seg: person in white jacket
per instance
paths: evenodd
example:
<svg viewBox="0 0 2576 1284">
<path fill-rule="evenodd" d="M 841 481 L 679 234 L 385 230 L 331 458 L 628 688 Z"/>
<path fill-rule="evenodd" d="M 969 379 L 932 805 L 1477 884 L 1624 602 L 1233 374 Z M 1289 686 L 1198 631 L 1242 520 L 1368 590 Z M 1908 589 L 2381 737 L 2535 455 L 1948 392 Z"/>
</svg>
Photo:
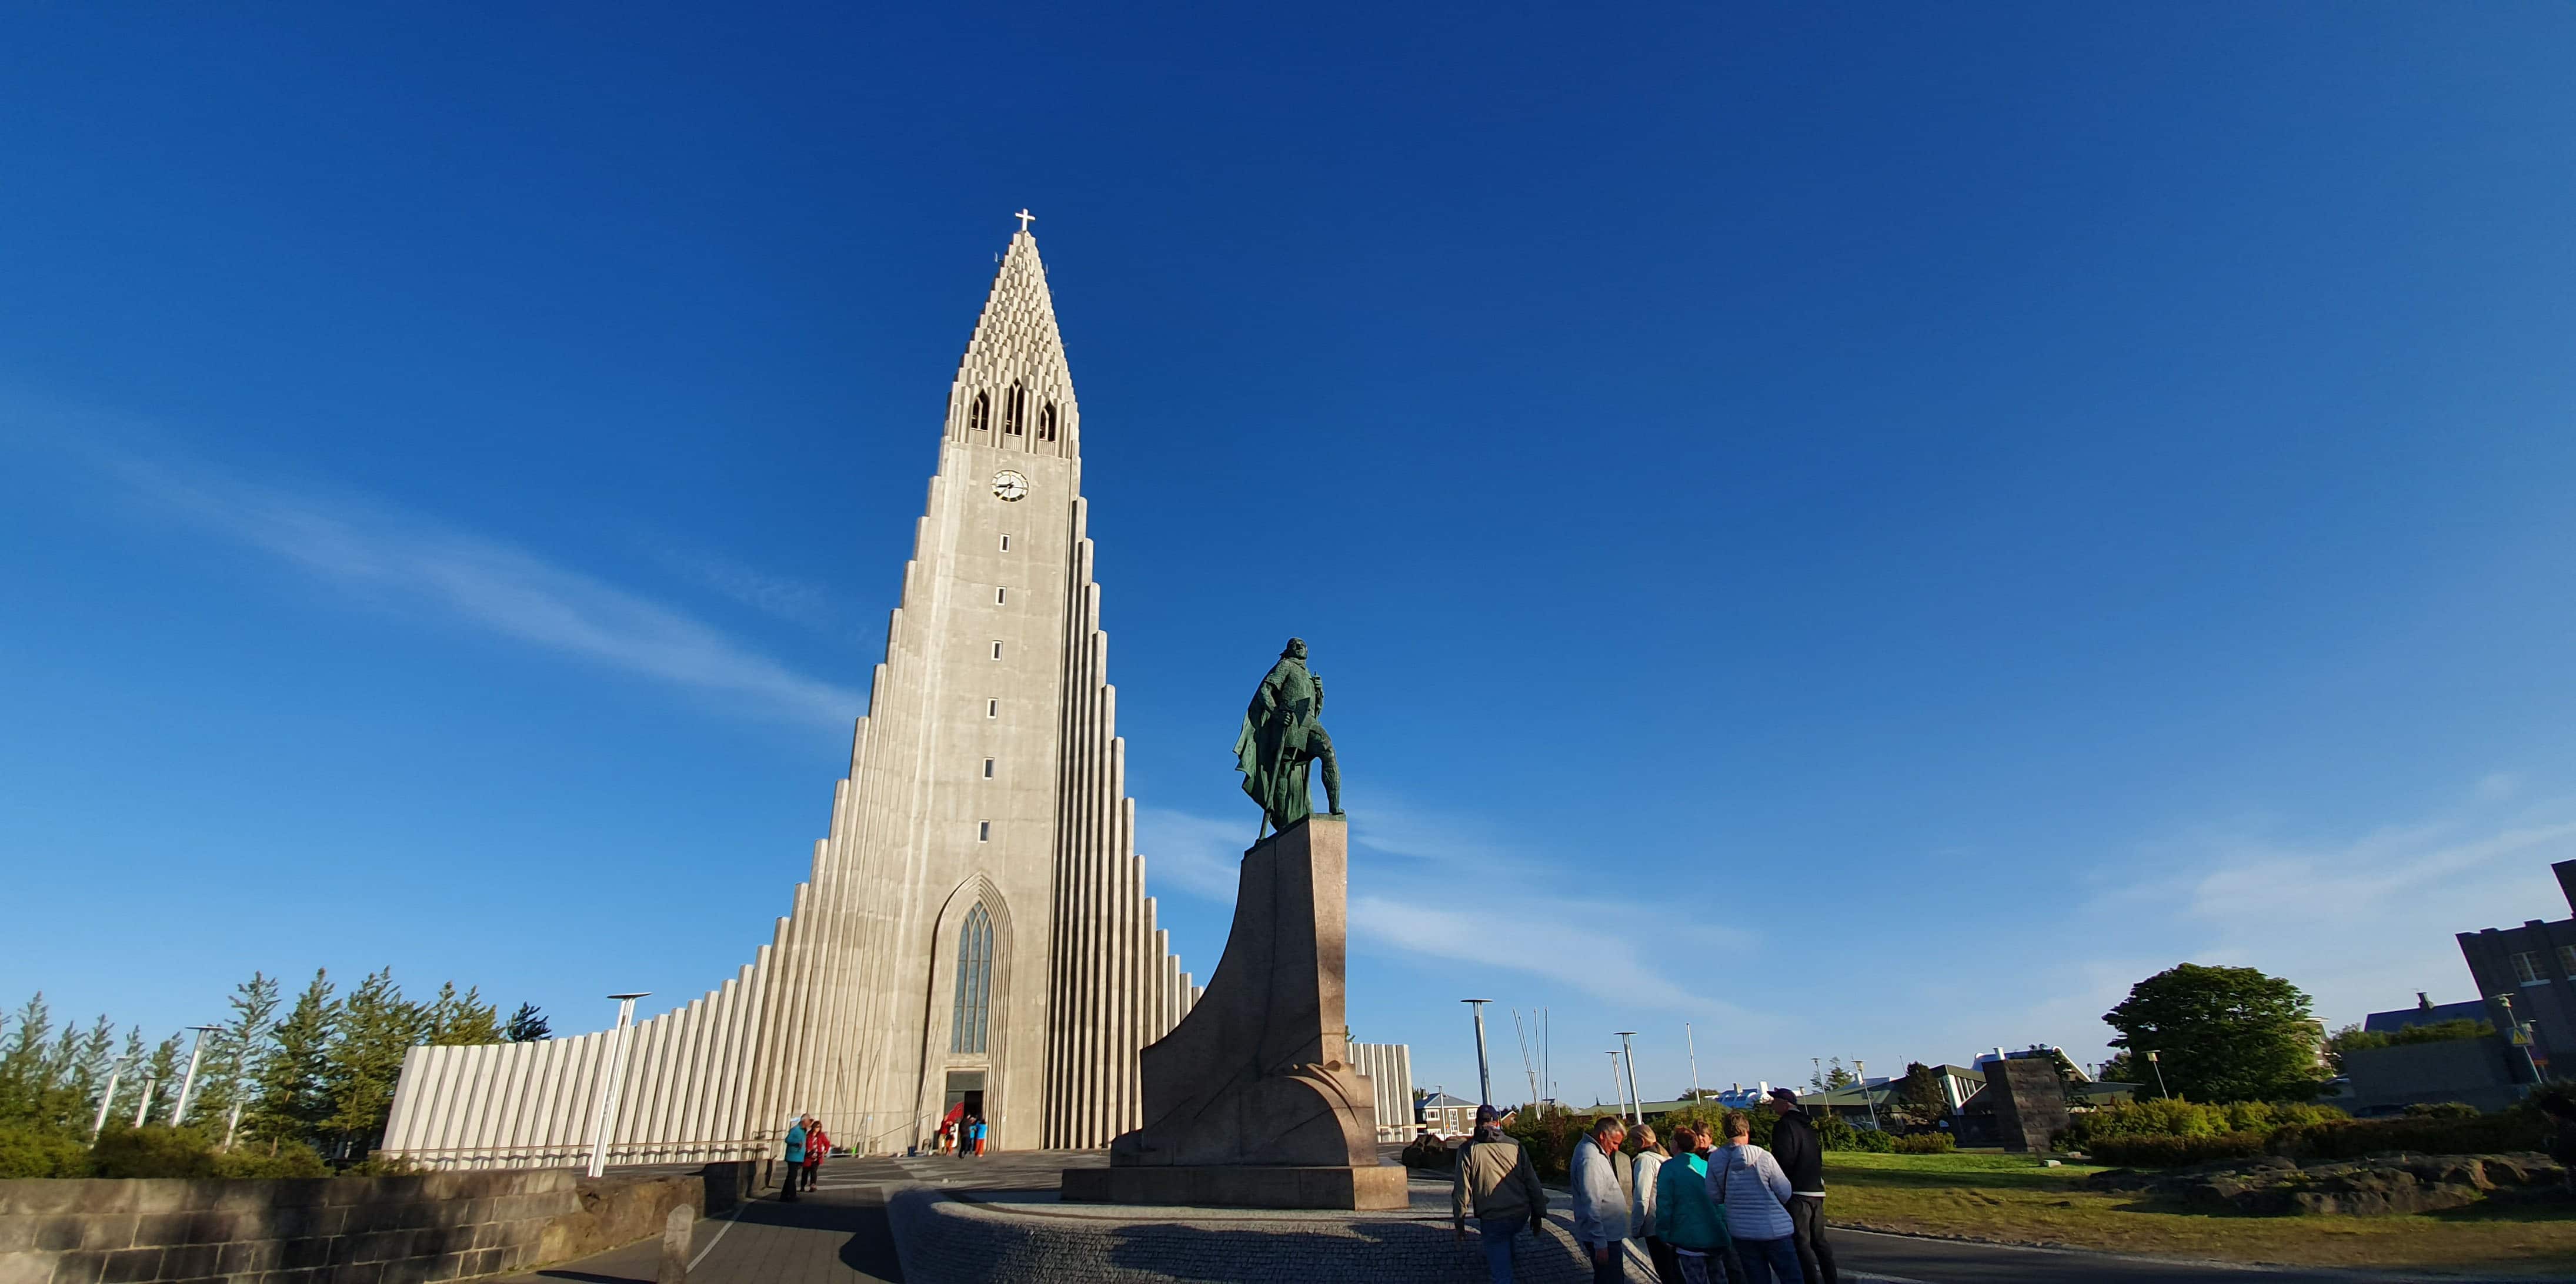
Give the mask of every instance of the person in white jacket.
<svg viewBox="0 0 2576 1284">
<path fill-rule="evenodd" d="M 1660 1168 L 1667 1158 L 1651 1125 L 1641 1123 L 1634 1131 L 1641 1147 L 1632 1160 L 1632 1178 L 1631 1225 L 1643 1241 L 1661 1284 L 1680 1284 L 1677 1255 L 1654 1233 L 1657 1226 L 1657 1181 Z"/>
<path fill-rule="evenodd" d="M 1625 1276 L 1624 1243 L 1629 1234 L 1629 1199 L 1617 1177 L 1618 1150 L 1627 1130 L 1617 1117 L 1605 1116 L 1595 1121 L 1591 1131 L 1576 1144 L 1570 1165 L 1575 1238 L 1591 1261 L 1595 1284 L 1623 1284 Z"/>
<path fill-rule="evenodd" d="M 1750 1121 L 1743 1113 L 1731 1112 L 1725 1117 L 1727 1144 L 1709 1155 L 1707 1179 L 1712 1200 L 1720 1206 L 1730 1234 L 1746 1269 L 1747 1284 L 1803 1284 L 1804 1274 L 1793 1243 L 1795 1225 L 1786 1207 L 1793 1193 L 1789 1180 L 1769 1152 L 1749 1142 Z"/>
</svg>

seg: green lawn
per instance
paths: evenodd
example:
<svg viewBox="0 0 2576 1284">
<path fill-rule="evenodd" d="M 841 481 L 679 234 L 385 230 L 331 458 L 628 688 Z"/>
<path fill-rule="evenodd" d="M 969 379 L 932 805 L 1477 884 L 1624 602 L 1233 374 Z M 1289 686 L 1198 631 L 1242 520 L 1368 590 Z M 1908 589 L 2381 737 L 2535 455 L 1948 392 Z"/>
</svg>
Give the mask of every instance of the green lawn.
<svg viewBox="0 0 2576 1284">
<path fill-rule="evenodd" d="M 2477 1269 L 2484 1272 L 2560 1273 L 2576 1267 L 2576 1217 L 2557 1210 L 2473 1207 L 2446 1213 L 2382 1217 L 2261 1217 L 2203 1213 L 2175 1201 L 2086 1190 L 2081 1178 L 2101 1168 L 2071 1163 L 2052 1169 L 2031 1158 L 1993 1153 L 1911 1156 L 1834 1152 L 1826 1154 L 1829 1223 L 1861 1228 L 2193 1258 L 2281 1264 Z"/>
</svg>

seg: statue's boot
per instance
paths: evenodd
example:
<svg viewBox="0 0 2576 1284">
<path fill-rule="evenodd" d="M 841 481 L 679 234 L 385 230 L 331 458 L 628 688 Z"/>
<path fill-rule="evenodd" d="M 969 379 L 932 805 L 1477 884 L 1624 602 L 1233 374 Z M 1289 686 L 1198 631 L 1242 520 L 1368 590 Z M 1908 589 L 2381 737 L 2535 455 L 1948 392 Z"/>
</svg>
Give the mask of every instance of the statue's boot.
<svg viewBox="0 0 2576 1284">
<path fill-rule="evenodd" d="M 1328 746 L 1321 756 L 1322 780 L 1327 797 L 1328 815 L 1339 816 L 1343 814 L 1339 799 L 1339 777 L 1337 760 Z"/>
</svg>

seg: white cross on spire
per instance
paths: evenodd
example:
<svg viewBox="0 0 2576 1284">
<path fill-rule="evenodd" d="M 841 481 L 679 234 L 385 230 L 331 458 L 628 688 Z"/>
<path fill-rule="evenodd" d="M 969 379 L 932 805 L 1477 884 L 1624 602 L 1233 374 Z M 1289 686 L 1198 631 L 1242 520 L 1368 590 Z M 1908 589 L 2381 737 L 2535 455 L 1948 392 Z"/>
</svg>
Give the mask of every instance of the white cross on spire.
<svg viewBox="0 0 2576 1284">
<path fill-rule="evenodd" d="M 1024 208 L 1014 215 L 1021 221 L 1021 232 L 1026 233 L 1029 229 L 1029 225 L 1035 217 Z"/>
</svg>

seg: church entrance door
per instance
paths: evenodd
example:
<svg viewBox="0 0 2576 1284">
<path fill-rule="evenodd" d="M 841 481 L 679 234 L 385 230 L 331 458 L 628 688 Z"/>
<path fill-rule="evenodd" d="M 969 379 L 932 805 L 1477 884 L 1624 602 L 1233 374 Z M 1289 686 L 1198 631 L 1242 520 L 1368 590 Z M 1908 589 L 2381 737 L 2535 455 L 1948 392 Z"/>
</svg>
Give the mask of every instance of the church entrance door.
<svg viewBox="0 0 2576 1284">
<path fill-rule="evenodd" d="M 986 1073 L 981 1070 L 959 1071 L 947 1071 L 942 1117 L 960 1119 L 971 1117 L 991 1122 L 985 1104 Z"/>
</svg>

